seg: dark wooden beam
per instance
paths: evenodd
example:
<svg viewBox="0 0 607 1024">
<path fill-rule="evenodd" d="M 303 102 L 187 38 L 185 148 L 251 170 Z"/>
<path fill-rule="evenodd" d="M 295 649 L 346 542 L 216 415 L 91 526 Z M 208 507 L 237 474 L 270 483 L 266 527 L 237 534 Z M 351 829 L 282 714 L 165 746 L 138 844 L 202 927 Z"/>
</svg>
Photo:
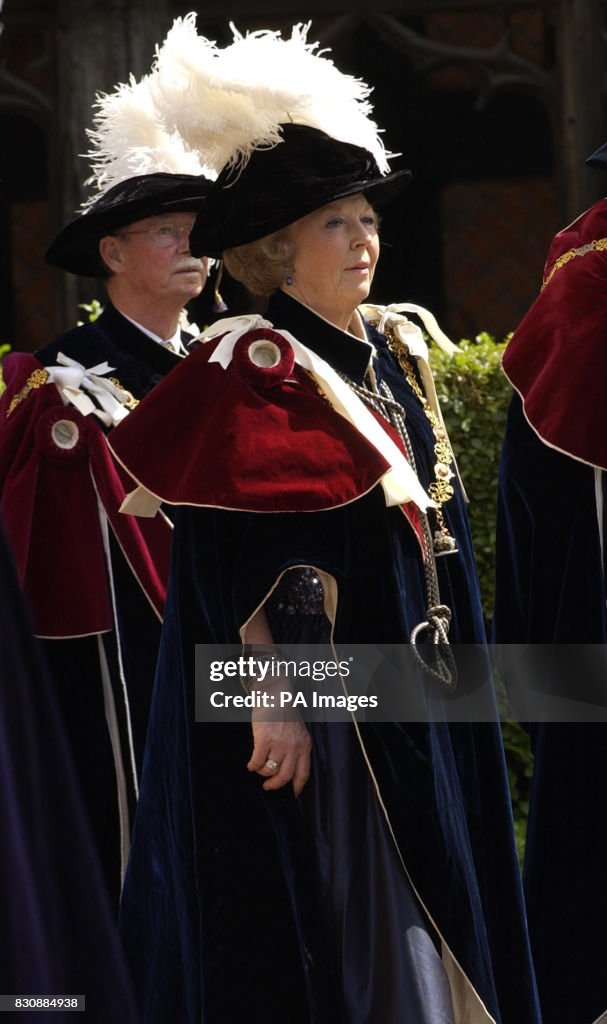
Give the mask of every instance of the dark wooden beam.
<svg viewBox="0 0 607 1024">
<path fill-rule="evenodd" d="M 559 192 L 564 221 L 568 222 L 604 195 L 607 190 L 607 176 L 601 172 L 585 167 L 585 159 L 607 139 L 604 104 L 605 70 L 607 57 L 605 39 L 605 3 L 601 0 L 560 0 L 556 22 L 557 36 L 558 72 L 557 76 L 560 98 L 556 128 L 557 164 L 559 171 Z"/>
<path fill-rule="evenodd" d="M 256 3 L 252 0 L 231 0 L 228 9 L 224 0 L 205 0 L 204 4 L 185 4 L 173 0 L 171 8 L 174 17 L 199 8 L 199 20 L 220 19 L 237 21 L 241 19 L 262 22 L 272 17 L 284 20 L 305 21 L 314 16 L 332 17 L 344 14 L 367 14 L 376 9 L 368 0 L 311 0 L 293 2 L 289 0 L 265 0 L 261 3 Z M 493 9 L 500 12 L 512 9 L 547 9 L 554 6 L 556 0 L 538 0 L 526 2 L 519 0 L 402 0 L 396 2 L 381 3 L 381 11 L 395 15 L 425 15 L 437 12 L 489 12 Z"/>
</svg>

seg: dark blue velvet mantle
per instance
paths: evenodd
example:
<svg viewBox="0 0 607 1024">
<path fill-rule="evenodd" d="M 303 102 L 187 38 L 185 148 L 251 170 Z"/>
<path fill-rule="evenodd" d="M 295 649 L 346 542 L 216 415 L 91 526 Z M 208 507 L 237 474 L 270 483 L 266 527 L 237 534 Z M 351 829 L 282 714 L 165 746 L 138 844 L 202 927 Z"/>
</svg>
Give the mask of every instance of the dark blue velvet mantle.
<svg viewBox="0 0 607 1024">
<path fill-rule="evenodd" d="M 582 645 L 605 645 L 607 638 L 606 597 L 596 501 L 594 468 L 544 444 L 526 421 L 519 395 L 514 395 L 509 411 L 500 466 L 494 637 L 499 644 L 531 645 L 526 658 L 517 657 L 518 670 L 507 677 L 514 701 L 526 696 L 525 687 L 538 685 L 537 669 L 529 675 L 529 665 L 537 666 L 537 645 L 559 645 L 551 662 L 544 703 L 535 704 L 535 721 L 529 723 L 535 758 L 531 793 L 524 877 L 531 939 L 545 1024 L 592 1024 L 607 1008 L 607 978 L 603 959 L 607 941 L 607 874 L 604 863 L 607 846 L 607 725 L 592 721 L 592 706 L 605 712 L 607 663 L 604 646 L 585 649 Z M 577 702 L 585 720 L 553 721 L 551 694 Z M 543 647 L 540 663 L 546 665 L 546 651 Z"/>
<path fill-rule="evenodd" d="M 86 995 L 86 1013 L 81 1015 L 93 1024 L 135 1024 L 138 1020 L 129 979 L 110 904 L 105 894 L 99 862 L 78 789 L 78 782 L 48 675 L 25 608 L 0 523 L 0 617 L 3 638 L 0 671 L 0 887 L 2 954 L 0 958 L 0 990 L 3 994 L 58 995 Z M 34 1024 L 70 1024 L 75 1012 L 54 1010 L 24 1012 L 6 1013 L 6 1021 L 26 1018 Z"/>
</svg>

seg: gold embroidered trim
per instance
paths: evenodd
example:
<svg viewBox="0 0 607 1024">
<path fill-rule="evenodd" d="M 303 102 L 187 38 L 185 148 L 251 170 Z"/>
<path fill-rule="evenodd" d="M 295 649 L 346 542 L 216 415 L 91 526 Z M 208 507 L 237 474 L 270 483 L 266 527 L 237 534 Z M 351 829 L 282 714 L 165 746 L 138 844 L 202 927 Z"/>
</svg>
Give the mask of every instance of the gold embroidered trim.
<svg viewBox="0 0 607 1024">
<path fill-rule="evenodd" d="M 135 409 L 139 403 L 139 400 L 134 397 L 131 392 L 126 390 L 117 378 L 110 377 L 112 378 L 107 378 L 113 385 L 125 393 L 127 397 L 123 404 L 129 409 Z"/>
<path fill-rule="evenodd" d="M 588 252 L 595 251 L 599 252 L 607 250 L 607 238 L 601 238 L 592 241 L 582 246 L 570 250 L 562 254 L 554 263 L 542 286 L 542 290 L 547 286 L 556 272 L 575 258 L 587 254 Z"/>
<path fill-rule="evenodd" d="M 23 386 L 13 397 L 9 405 L 6 415 L 7 419 L 32 391 L 37 389 L 45 385 L 49 378 L 49 372 L 45 369 L 39 368 L 32 372 Z"/>
</svg>

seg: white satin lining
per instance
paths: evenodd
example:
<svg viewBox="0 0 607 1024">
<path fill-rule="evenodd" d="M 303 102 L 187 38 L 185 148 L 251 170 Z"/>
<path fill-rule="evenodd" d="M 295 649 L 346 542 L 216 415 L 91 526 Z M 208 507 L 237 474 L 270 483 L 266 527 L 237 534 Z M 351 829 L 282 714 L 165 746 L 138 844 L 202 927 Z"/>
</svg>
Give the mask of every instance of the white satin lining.
<svg viewBox="0 0 607 1024">
<path fill-rule="evenodd" d="M 603 470 L 599 468 L 595 467 L 594 472 L 595 494 L 597 515 L 601 557 L 601 564 L 605 565 L 604 558 L 604 503 L 602 481 Z"/>
<path fill-rule="evenodd" d="M 120 833 L 120 885 L 123 886 L 130 847 L 130 821 L 125 773 L 122 755 L 118 723 L 109 668 L 102 635 L 97 634 L 97 642 L 105 715 L 112 751 L 115 773 Z"/>
<path fill-rule="evenodd" d="M 121 640 L 112 567 L 109 537 L 108 518 L 97 494 L 100 528 L 104 547 L 115 627 L 116 648 L 119 673 L 122 689 L 127 723 L 129 751 L 134 788 L 137 799 L 139 798 L 139 789 L 131 721 L 129 697 L 124 668 L 122 654 Z"/>
</svg>

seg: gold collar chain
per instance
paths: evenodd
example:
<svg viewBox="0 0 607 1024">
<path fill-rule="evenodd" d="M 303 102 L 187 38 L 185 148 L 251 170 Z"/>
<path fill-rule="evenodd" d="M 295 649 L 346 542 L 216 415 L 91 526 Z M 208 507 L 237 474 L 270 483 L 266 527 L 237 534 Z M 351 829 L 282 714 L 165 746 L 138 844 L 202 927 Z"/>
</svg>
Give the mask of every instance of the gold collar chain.
<svg viewBox="0 0 607 1024">
<path fill-rule="evenodd" d="M 424 413 L 430 424 L 435 438 L 434 449 L 436 460 L 434 467 L 435 481 L 428 486 L 428 493 L 437 506 L 434 511 L 438 526 L 433 535 L 433 545 L 436 556 L 456 551 L 457 545 L 447 526 L 441 507 L 452 498 L 455 492 L 451 481 L 455 475 L 452 469 L 454 458 L 447 432 L 436 413 L 432 409 L 419 384 L 409 350 L 405 342 L 386 324 L 385 335 L 388 346 L 400 365 L 406 380 L 420 403 Z"/>
</svg>

